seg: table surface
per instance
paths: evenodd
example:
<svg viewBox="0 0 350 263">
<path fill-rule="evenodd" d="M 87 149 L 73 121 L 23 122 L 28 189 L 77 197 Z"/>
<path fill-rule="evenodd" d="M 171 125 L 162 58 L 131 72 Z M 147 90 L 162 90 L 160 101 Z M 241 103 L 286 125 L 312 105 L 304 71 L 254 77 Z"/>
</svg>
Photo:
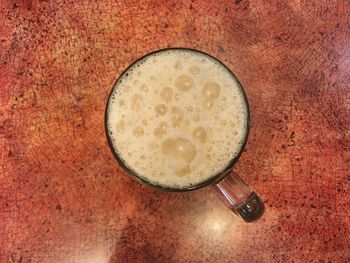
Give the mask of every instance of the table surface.
<svg viewBox="0 0 350 263">
<path fill-rule="evenodd" d="M 282 262 L 350 262 L 350 155 L 349 151 L 350 133 L 350 1 L 284 1 L 268 4 L 264 1 L 174 1 L 78 1 L 4 0 L 0 5 L 0 262 Z M 139 184 L 127 176 L 114 160 L 106 141 L 104 130 L 104 109 L 110 89 L 123 69 L 139 57 L 151 51 L 166 47 L 188 47 L 202 50 L 219 58 L 238 76 L 246 91 L 251 106 L 252 124 L 248 145 L 235 169 L 260 194 L 266 205 L 265 215 L 260 221 L 250 224 L 242 223 L 220 201 L 210 187 L 187 193 L 167 193 Z"/>
</svg>

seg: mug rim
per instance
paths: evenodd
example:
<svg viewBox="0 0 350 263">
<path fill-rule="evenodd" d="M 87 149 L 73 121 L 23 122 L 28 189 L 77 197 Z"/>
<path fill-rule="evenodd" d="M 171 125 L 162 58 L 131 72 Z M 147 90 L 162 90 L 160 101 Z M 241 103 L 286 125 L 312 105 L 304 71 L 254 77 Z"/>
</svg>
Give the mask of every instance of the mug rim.
<svg viewBox="0 0 350 263">
<path fill-rule="evenodd" d="M 248 101 L 246 94 L 242 85 L 234 73 L 221 61 L 215 57 L 203 51 L 192 48 L 180 47 L 169 47 L 167 48 L 157 49 L 150 52 L 140 57 L 135 60 L 130 64 L 122 71 L 113 85 L 108 96 L 106 105 L 105 110 L 104 119 L 105 133 L 109 147 L 114 157 L 126 173 L 132 178 L 138 182 L 142 184 L 150 186 L 156 188 L 160 190 L 171 192 L 185 192 L 199 189 L 209 185 L 216 184 L 225 178 L 230 172 L 235 164 L 239 159 L 244 150 L 248 140 L 250 129 L 250 109 Z M 125 74 L 130 68 L 140 61 L 147 57 L 160 52 L 166 51 L 170 51 L 175 50 L 192 51 L 200 53 L 209 57 L 213 59 L 222 65 L 232 76 L 235 80 L 239 87 L 243 97 L 244 102 L 246 106 L 247 115 L 246 124 L 247 125 L 244 140 L 240 148 L 238 153 L 228 164 L 223 170 L 216 175 L 212 176 L 206 180 L 201 182 L 197 184 L 182 188 L 171 187 L 167 187 L 159 184 L 155 184 L 147 180 L 139 175 L 125 164 L 123 160 L 118 154 L 114 148 L 112 141 L 108 132 L 108 110 L 111 97 L 119 81 Z"/>
</svg>

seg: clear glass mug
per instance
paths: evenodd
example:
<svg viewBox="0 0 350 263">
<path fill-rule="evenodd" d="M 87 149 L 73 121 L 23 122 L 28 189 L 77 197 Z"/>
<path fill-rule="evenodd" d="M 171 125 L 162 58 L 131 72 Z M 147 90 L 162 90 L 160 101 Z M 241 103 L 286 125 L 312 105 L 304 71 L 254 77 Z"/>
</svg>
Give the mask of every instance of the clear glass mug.
<svg viewBox="0 0 350 263">
<path fill-rule="evenodd" d="M 119 164 L 132 178 L 141 183 L 166 191 L 182 192 L 195 190 L 207 186 L 212 186 L 220 198 L 233 213 L 241 218 L 246 222 L 253 222 L 260 218 L 264 212 L 264 205 L 259 197 L 238 174 L 233 171 L 233 167 L 240 157 L 244 149 L 247 142 L 249 132 L 250 120 L 249 116 L 250 114 L 248 101 L 243 88 L 239 81 L 229 68 L 216 58 L 206 53 L 194 49 L 184 48 L 166 48 L 149 53 L 137 60 L 124 70 L 114 85 L 108 98 L 105 113 L 105 128 L 107 140 L 110 148 L 115 158 Z M 107 123 L 108 117 L 108 107 L 113 91 L 116 87 L 119 80 L 134 64 L 148 56 L 161 51 L 177 49 L 199 52 L 214 59 L 230 72 L 239 86 L 243 95 L 248 113 L 245 138 L 240 150 L 237 156 L 229 162 L 228 166 L 220 173 L 211 177 L 205 181 L 187 188 L 169 188 L 151 183 L 136 173 L 126 165 L 115 150 L 108 132 L 108 127 Z"/>
</svg>

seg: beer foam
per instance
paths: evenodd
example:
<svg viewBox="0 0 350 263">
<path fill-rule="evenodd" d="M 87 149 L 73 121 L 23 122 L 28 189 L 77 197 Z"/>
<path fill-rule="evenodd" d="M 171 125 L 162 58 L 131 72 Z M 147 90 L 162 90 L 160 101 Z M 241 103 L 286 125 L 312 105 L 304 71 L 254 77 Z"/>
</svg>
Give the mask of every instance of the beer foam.
<svg viewBox="0 0 350 263">
<path fill-rule="evenodd" d="M 222 172 L 239 153 L 246 139 L 248 126 L 248 110 L 244 95 L 238 82 L 228 69 L 215 59 L 197 51 L 182 49 L 169 49 L 150 54 L 129 67 L 119 79 L 113 88 L 107 107 L 107 132 L 113 147 L 115 151 L 126 166 L 140 177 L 153 184 L 169 188 L 186 188 L 197 185 Z"/>
</svg>

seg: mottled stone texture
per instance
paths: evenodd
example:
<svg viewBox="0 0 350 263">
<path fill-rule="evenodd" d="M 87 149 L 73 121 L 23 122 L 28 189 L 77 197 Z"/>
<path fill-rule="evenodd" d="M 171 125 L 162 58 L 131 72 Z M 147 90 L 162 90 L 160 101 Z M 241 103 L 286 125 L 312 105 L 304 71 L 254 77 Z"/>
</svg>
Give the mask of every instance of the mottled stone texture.
<svg viewBox="0 0 350 263">
<path fill-rule="evenodd" d="M 350 1 L 247 1 L 208 1 L 204 0 L 182 1 L 136 1 L 91 1 L 1 0 L 0 8 L 0 262 L 221 262 L 350 262 L 350 155 L 349 151 L 350 133 Z M 199 49 L 218 57 L 235 72 L 245 88 L 251 106 L 252 126 L 249 141 L 236 169 L 262 197 L 267 207 L 265 216 L 255 224 L 244 224 L 234 217 L 209 188 L 187 193 L 165 193 L 139 184 L 128 177 L 115 162 L 106 142 L 103 125 L 105 104 L 111 87 L 123 69 L 138 57 L 158 48 L 179 46 Z"/>
</svg>

